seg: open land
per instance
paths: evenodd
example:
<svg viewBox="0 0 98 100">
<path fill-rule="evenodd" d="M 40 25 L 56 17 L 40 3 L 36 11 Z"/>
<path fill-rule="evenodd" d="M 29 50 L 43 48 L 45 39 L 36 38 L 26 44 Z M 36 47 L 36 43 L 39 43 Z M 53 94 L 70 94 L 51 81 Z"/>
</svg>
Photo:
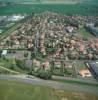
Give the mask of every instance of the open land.
<svg viewBox="0 0 98 100">
<path fill-rule="evenodd" d="M 88 93 L 74 92 L 67 92 L 63 90 L 48 88 L 50 87 L 41 86 L 37 85 L 33 85 L 21 82 L 17 82 L 11 81 L 0 80 L 0 98 L 3 100 L 14 100 L 21 99 L 28 100 L 26 99 L 32 100 L 36 100 L 34 99 L 41 100 L 51 100 L 49 99 L 54 100 L 67 100 L 65 99 L 72 100 L 80 99 L 83 100 L 97 100 L 98 98 L 96 95 Z"/>
<path fill-rule="evenodd" d="M 73 0 L 75 1 L 71 0 L 48 0 L 50 1 L 44 0 L 32 0 L 34 1 L 30 0 L 29 1 L 27 0 L 16 0 L 15 3 L 16 4 L 14 4 L 3 6 L 0 7 L 0 15 L 8 14 L 23 13 L 30 13 L 34 12 L 34 13 L 46 11 L 50 11 L 62 13 L 67 14 L 74 14 L 89 15 L 97 15 L 98 13 L 97 14 L 98 10 L 98 4 L 97 6 L 98 1 L 96 0 Z M 8 2 L 8 0 L 5 0 L 5 2 Z M 12 0 L 9 0 L 9 2 L 12 2 Z"/>
</svg>

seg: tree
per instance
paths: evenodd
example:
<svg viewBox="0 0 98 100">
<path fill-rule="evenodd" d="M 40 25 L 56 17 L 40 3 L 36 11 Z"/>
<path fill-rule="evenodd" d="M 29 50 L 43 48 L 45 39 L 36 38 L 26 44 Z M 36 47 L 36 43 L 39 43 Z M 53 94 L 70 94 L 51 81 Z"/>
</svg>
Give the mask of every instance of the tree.
<svg viewBox="0 0 98 100">
<path fill-rule="evenodd" d="M 10 69 L 13 70 L 14 70 L 15 66 L 15 64 L 11 64 Z"/>
<path fill-rule="evenodd" d="M 13 46 L 14 45 L 14 41 L 7 40 L 6 43 L 7 46 Z"/>
<path fill-rule="evenodd" d="M 25 64 L 23 60 L 20 60 L 16 59 L 15 61 L 17 66 L 22 69 L 25 69 Z"/>
<path fill-rule="evenodd" d="M 51 73 L 51 72 L 40 69 L 39 69 L 37 73 L 37 75 L 39 78 L 46 79 L 51 79 L 52 74 Z"/>
<path fill-rule="evenodd" d="M 28 53 L 24 53 L 24 57 L 28 57 Z"/>
<path fill-rule="evenodd" d="M 0 52 L 0 56 L 1 58 L 2 51 L 1 49 Z"/>
</svg>

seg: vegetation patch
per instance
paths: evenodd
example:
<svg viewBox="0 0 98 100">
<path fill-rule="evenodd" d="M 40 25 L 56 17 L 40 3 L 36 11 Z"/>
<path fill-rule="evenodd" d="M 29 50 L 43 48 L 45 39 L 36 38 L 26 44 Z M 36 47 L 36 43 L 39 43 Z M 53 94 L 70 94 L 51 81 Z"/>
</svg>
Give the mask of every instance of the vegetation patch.
<svg viewBox="0 0 98 100">
<path fill-rule="evenodd" d="M 21 83 L 10 81 L 6 81 L 0 80 L 0 99 L 3 100 L 19 100 L 17 99 L 22 100 L 98 100 L 98 96 L 92 94 L 84 93 L 68 92 L 66 92 L 62 90 L 53 89 L 46 87 L 27 84 Z"/>
<path fill-rule="evenodd" d="M 40 13 L 46 11 L 58 12 L 59 13 L 68 14 L 72 15 L 73 14 L 88 15 L 98 15 L 98 8 L 97 3 L 95 4 L 73 4 L 75 5 L 71 4 L 23 4 L 9 5 L 4 7 L 0 7 L 0 15 L 2 15 L 9 14 L 7 15 L 12 14 L 18 13 L 16 14 L 20 13 L 23 14 L 21 13 L 25 14 L 23 13 L 29 13 L 29 14 L 33 12 L 36 13 Z"/>
</svg>

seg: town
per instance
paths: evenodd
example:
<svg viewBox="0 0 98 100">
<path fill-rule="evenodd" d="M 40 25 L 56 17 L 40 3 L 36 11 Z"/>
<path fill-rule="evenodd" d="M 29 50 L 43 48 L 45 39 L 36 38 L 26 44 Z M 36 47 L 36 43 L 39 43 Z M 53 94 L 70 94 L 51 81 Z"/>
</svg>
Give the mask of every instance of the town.
<svg viewBox="0 0 98 100">
<path fill-rule="evenodd" d="M 0 0 L 0 100 L 58 100 L 98 100 L 98 0 Z"/>
<path fill-rule="evenodd" d="M 22 24 L 8 36 L 6 37 L 0 42 L 1 56 L 4 56 L 9 59 L 9 58 L 13 58 L 19 60 L 24 60 L 25 66 L 25 67 L 30 68 L 35 71 L 36 70 L 37 71 L 41 67 L 47 70 L 52 70 L 52 73 L 57 75 L 61 75 L 66 76 L 64 75 L 74 76 L 78 76 L 75 74 L 80 73 L 84 78 L 84 74 L 89 77 L 91 74 L 89 70 L 86 66 L 86 63 L 90 64 L 87 62 L 90 61 L 96 65 L 95 67 L 97 67 L 93 70 L 95 75 L 98 76 L 98 72 L 95 71 L 96 68 L 98 69 L 97 65 L 98 55 L 98 37 L 97 39 L 98 32 L 93 30 L 91 32 L 93 26 L 95 26 L 97 31 L 98 30 L 97 25 L 97 17 L 89 16 L 90 17 L 84 16 L 77 16 L 79 15 L 69 16 L 65 15 L 51 12 L 45 12 L 40 14 L 35 14 L 26 19 L 25 21 L 21 22 Z M 81 29 L 85 29 L 85 31 L 88 31 L 91 36 L 92 34 L 92 37 L 88 35 L 88 37 L 87 38 L 82 35 L 82 33 L 77 33 L 79 32 L 78 30 Z M 76 63 L 82 63 L 83 66 L 80 66 L 80 68 L 73 68 L 80 65 Z M 89 28 L 90 25 L 91 29 L 91 30 L 88 30 Z M 52 68 L 53 65 L 56 68 Z M 94 25 L 91 27 L 91 23 L 92 24 Z M 35 68 L 33 67 L 36 66 Z"/>
</svg>

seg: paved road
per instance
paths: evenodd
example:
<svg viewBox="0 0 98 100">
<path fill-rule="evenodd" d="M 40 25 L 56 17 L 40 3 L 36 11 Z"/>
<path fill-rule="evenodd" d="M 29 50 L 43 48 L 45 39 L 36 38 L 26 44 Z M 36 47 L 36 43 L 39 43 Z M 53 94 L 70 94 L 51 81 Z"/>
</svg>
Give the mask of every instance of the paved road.
<svg viewBox="0 0 98 100">
<path fill-rule="evenodd" d="M 0 79 L 3 80 L 10 80 L 20 82 L 31 84 L 36 85 L 46 86 L 57 89 L 62 89 L 66 91 L 71 91 L 80 92 L 89 93 L 93 93 L 98 95 L 98 87 L 93 86 L 89 86 L 77 84 L 72 84 L 66 83 L 56 82 L 48 80 L 44 80 L 33 77 L 28 78 L 28 76 L 26 75 L 0 75 Z"/>
<path fill-rule="evenodd" d="M 38 50 L 39 44 L 39 32 L 37 30 L 37 33 L 35 35 L 35 45 L 34 50 L 36 56 Z"/>
<path fill-rule="evenodd" d="M 94 84 L 98 84 L 98 81 L 94 78 L 85 78 L 87 77 L 83 78 L 77 78 L 79 77 L 75 78 L 68 77 L 56 76 L 52 76 L 53 79 L 62 80 L 67 80 L 71 81 L 69 80 L 74 81 L 86 83 Z"/>
</svg>

